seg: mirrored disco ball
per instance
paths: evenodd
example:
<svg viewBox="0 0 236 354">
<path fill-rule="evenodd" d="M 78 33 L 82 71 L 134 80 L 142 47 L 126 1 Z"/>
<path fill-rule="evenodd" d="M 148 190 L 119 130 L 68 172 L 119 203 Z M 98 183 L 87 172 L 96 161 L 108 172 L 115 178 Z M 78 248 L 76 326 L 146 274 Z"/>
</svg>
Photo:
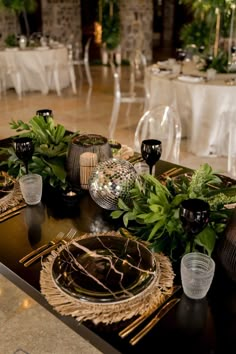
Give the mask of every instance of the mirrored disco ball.
<svg viewBox="0 0 236 354">
<path fill-rule="evenodd" d="M 98 205 L 105 209 L 112 210 L 117 209 L 118 199 L 121 198 L 126 201 L 129 197 L 129 191 L 133 188 L 135 181 L 137 177 L 137 173 L 135 169 L 131 163 L 125 160 L 112 158 L 105 161 L 99 163 L 93 170 L 89 180 L 89 191 L 92 198 Z"/>
</svg>

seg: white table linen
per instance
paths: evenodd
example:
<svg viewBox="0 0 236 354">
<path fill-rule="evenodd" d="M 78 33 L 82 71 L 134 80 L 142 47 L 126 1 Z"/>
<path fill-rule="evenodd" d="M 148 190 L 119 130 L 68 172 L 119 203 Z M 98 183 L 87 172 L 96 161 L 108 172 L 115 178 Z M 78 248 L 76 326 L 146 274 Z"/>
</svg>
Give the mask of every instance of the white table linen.
<svg viewBox="0 0 236 354">
<path fill-rule="evenodd" d="M 21 49 L 13 50 L 4 50 L 0 51 L 0 61 L 4 60 L 7 65 L 10 63 L 14 62 L 21 74 L 22 80 L 22 88 L 23 92 L 30 91 L 40 91 L 44 94 L 47 94 L 49 90 L 55 90 L 55 84 L 53 80 L 49 80 L 50 70 L 58 59 L 66 64 L 64 70 L 60 70 L 60 84 L 62 89 L 70 85 L 70 81 L 69 74 L 67 66 L 68 60 L 67 49 L 64 47 L 54 49 L 46 48 L 41 49 L 37 48 L 20 50 Z M 13 75 L 9 75 L 7 79 L 7 88 L 12 87 L 16 89 L 15 83 L 13 79 Z"/>
<path fill-rule="evenodd" d="M 235 112 L 235 120 L 236 118 L 236 85 L 226 85 L 225 78 L 234 76 L 232 75 L 218 75 L 216 80 L 207 82 L 203 80 L 196 82 L 182 81 L 172 75 L 163 76 L 153 72 L 149 66 L 146 71 L 146 84 L 150 94 L 150 109 L 158 104 L 173 105 L 177 108 L 181 119 L 182 127 L 182 137 L 187 137 L 189 141 L 188 147 L 189 151 L 199 156 L 209 156 L 214 155 L 223 156 L 227 156 L 228 134 L 228 119 L 233 117 Z M 205 74 L 201 73 L 202 77 Z"/>
</svg>

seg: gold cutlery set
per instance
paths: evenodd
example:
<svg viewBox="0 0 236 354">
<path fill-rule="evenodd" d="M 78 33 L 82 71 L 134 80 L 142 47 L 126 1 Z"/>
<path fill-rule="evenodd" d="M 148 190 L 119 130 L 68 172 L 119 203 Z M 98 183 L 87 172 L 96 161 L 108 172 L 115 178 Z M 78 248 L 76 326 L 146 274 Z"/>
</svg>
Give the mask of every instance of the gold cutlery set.
<svg viewBox="0 0 236 354">
<path fill-rule="evenodd" d="M 62 232 L 59 232 L 55 238 L 51 241 L 46 244 L 45 244 L 34 250 L 19 260 L 19 262 L 24 264 L 25 268 L 29 266 L 42 257 L 49 254 L 52 250 L 56 249 L 59 246 L 63 244 L 67 244 L 68 242 L 72 240 L 77 231 L 78 230 L 76 230 L 72 228 L 66 235 Z"/>
<path fill-rule="evenodd" d="M 172 293 L 170 295 L 166 295 L 162 302 L 158 307 L 153 309 L 150 311 L 148 311 L 142 315 L 141 315 L 118 333 L 121 338 L 125 338 L 144 322 L 151 316 L 154 314 L 156 315 L 136 334 L 129 341 L 130 344 L 133 345 L 137 344 L 163 317 L 180 301 L 180 298 L 172 298 L 172 296 L 178 292 L 182 287 L 180 286 L 174 286 L 173 289 Z"/>
</svg>

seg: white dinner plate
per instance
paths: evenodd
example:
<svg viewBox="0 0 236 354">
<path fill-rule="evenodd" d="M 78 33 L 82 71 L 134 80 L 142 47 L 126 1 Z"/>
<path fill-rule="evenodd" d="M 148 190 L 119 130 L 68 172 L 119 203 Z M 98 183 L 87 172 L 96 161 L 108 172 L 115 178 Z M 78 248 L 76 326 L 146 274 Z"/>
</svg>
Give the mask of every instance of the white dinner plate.
<svg viewBox="0 0 236 354">
<path fill-rule="evenodd" d="M 178 80 L 186 82 L 190 82 L 195 83 L 202 82 L 203 80 L 203 78 L 201 77 L 186 75 L 182 75 L 178 77 Z"/>
</svg>

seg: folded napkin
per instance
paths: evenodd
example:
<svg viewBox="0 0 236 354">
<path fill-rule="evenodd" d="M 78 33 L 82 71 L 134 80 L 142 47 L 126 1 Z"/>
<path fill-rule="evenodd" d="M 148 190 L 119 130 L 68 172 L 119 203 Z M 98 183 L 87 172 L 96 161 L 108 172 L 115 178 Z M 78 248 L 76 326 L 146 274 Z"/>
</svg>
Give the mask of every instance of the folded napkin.
<svg viewBox="0 0 236 354">
<path fill-rule="evenodd" d="M 178 80 L 188 82 L 197 83 L 203 81 L 203 79 L 204 78 L 195 76 L 187 75 L 182 75 L 178 77 Z"/>
</svg>

